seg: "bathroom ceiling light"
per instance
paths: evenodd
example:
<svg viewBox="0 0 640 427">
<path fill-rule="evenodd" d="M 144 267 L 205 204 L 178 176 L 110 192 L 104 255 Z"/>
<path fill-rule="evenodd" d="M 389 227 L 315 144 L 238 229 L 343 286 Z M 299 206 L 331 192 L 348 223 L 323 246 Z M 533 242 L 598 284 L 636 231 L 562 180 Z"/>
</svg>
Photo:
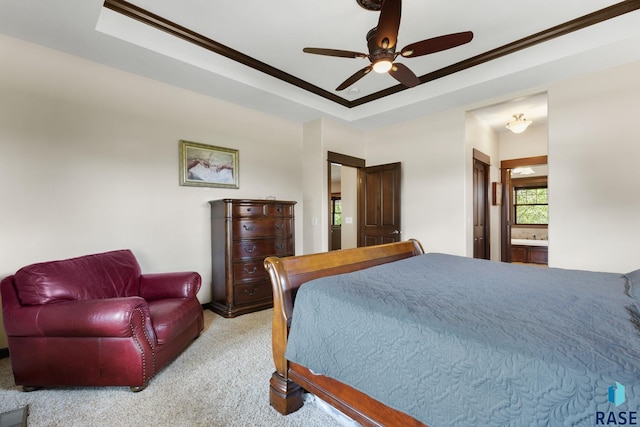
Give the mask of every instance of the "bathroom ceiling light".
<svg viewBox="0 0 640 427">
<path fill-rule="evenodd" d="M 510 130 L 514 133 L 523 133 L 526 129 L 532 122 L 531 120 L 524 119 L 522 113 L 512 115 L 515 119 L 514 121 L 510 122 L 505 127 Z"/>
<path fill-rule="evenodd" d="M 519 167 L 521 168 L 516 168 L 512 170 L 513 175 L 514 174 L 525 175 L 530 175 L 535 173 L 535 172 L 532 168 L 528 167 Z"/>
</svg>

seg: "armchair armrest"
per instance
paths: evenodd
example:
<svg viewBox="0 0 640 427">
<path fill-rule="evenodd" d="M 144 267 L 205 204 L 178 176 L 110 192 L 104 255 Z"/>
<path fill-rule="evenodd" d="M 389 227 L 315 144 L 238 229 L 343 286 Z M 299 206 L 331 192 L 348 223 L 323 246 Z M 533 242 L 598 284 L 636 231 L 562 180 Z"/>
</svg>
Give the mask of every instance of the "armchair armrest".
<svg viewBox="0 0 640 427">
<path fill-rule="evenodd" d="M 196 272 L 174 272 L 170 273 L 141 274 L 140 278 L 140 296 L 149 301 L 168 298 L 195 298 L 201 286 L 201 276 Z"/>
<path fill-rule="evenodd" d="M 143 328 L 155 342 L 155 335 L 151 323 L 149 309 L 146 301 L 139 296 L 103 299 L 66 301 L 35 306 L 25 306 L 10 310 L 5 319 L 5 329 L 8 336 L 77 337 L 132 337 L 132 327 L 138 330 Z"/>
</svg>

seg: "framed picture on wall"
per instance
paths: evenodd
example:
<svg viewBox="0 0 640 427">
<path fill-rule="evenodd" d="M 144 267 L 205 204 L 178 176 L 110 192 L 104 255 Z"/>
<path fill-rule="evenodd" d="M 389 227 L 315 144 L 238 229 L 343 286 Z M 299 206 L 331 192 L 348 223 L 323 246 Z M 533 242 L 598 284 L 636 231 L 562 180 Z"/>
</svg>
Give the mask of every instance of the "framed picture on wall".
<svg viewBox="0 0 640 427">
<path fill-rule="evenodd" d="M 492 185 L 492 204 L 495 206 L 501 206 L 502 204 L 502 183 L 498 182 L 493 182 Z"/>
<path fill-rule="evenodd" d="M 187 186 L 196 186 L 230 188 L 239 188 L 239 150 L 214 146 L 181 140 L 180 143 L 180 185 Z"/>
</svg>

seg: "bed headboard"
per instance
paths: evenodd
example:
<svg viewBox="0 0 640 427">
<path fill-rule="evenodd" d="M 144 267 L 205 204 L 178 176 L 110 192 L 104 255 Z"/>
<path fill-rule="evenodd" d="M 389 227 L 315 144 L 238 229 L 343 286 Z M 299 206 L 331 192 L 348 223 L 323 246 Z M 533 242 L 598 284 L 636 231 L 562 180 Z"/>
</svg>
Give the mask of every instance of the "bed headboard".
<svg viewBox="0 0 640 427">
<path fill-rule="evenodd" d="M 422 254 L 424 253 L 422 246 L 417 240 L 412 239 L 407 241 L 306 255 L 282 258 L 274 257 L 265 258 L 264 264 L 272 283 L 274 306 L 272 338 L 273 354 L 277 372 L 287 378 L 287 362 L 284 356 L 296 293 L 301 285 L 313 279 L 350 272 Z"/>
</svg>

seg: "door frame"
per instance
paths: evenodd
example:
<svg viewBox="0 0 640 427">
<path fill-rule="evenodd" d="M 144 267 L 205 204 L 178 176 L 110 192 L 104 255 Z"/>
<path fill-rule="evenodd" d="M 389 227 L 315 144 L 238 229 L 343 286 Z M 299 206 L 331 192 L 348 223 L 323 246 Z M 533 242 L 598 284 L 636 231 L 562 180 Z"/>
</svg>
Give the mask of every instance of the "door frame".
<svg viewBox="0 0 640 427">
<path fill-rule="evenodd" d="M 482 197 L 484 209 L 482 213 L 484 218 L 483 224 L 484 232 L 484 243 L 485 259 L 491 259 L 491 240 L 489 200 L 489 194 L 490 172 L 491 161 L 490 156 L 474 148 L 473 151 L 473 172 L 475 175 L 475 166 L 476 162 L 482 164 L 484 169 L 484 187 L 485 191 L 479 195 L 476 194 L 476 185 L 473 186 L 473 201 L 474 206 L 473 221 L 473 256 L 476 257 L 475 248 L 475 231 L 476 215 L 475 202 L 478 196 Z"/>
<path fill-rule="evenodd" d="M 501 161 L 500 165 L 501 177 L 501 183 L 503 183 L 501 218 L 501 262 L 511 262 L 511 204 L 512 186 L 510 176 L 510 170 L 518 167 L 548 164 L 548 155 L 539 156 L 506 160 Z"/>
<path fill-rule="evenodd" d="M 365 167 L 365 160 L 360 158 L 333 152 L 327 150 L 327 163 L 328 173 L 327 182 L 328 188 L 327 193 L 329 210 L 331 205 L 331 167 L 332 163 L 340 164 L 344 166 L 352 167 L 357 169 L 357 198 L 356 203 L 358 211 L 358 215 L 356 215 L 357 224 L 355 224 L 356 230 L 356 240 L 359 246 L 360 238 L 360 212 L 362 208 L 361 206 L 362 180 L 362 174 Z M 330 249 L 331 235 L 331 212 L 329 212 L 328 219 L 328 246 Z"/>
</svg>

